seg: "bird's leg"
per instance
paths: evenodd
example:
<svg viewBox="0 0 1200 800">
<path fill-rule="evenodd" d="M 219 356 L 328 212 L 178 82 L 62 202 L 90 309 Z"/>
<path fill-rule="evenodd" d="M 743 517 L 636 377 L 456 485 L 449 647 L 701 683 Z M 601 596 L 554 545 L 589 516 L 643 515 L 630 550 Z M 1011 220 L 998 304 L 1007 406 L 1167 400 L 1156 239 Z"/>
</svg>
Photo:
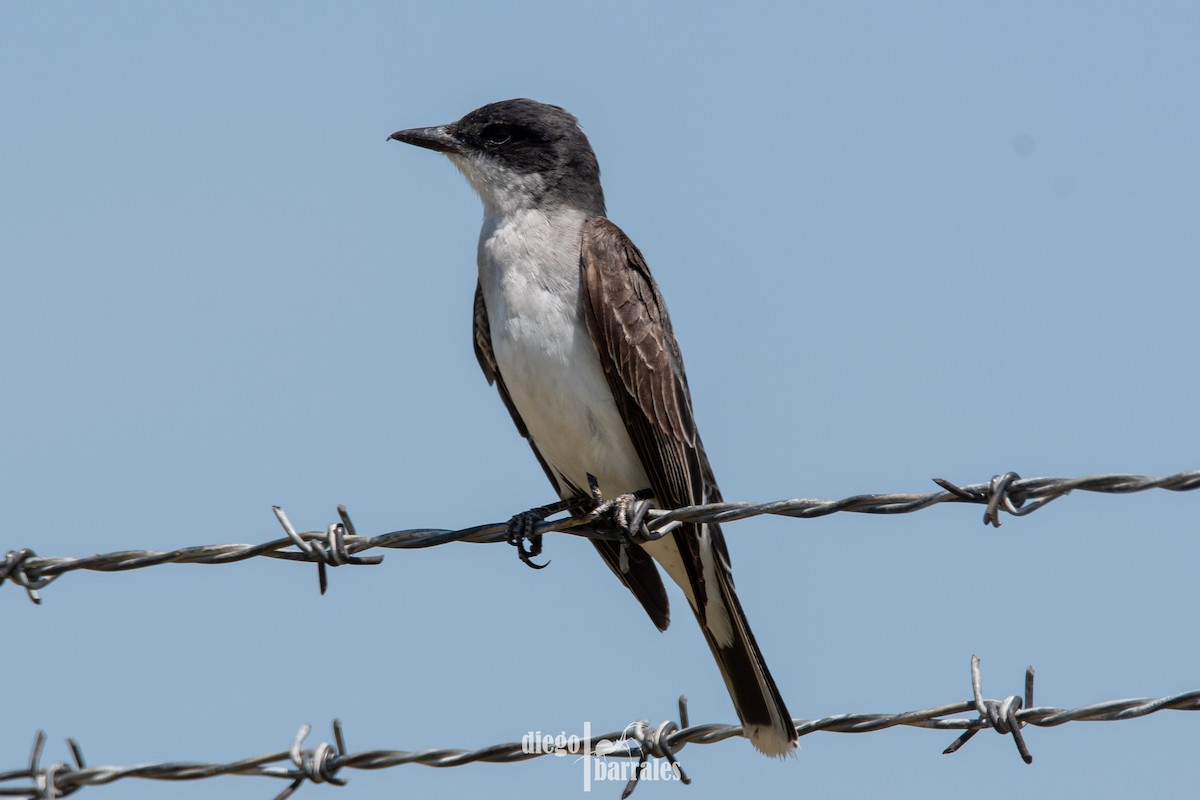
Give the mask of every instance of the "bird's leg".
<svg viewBox="0 0 1200 800">
<path fill-rule="evenodd" d="M 550 516 L 569 507 L 564 500 L 524 511 L 512 517 L 507 526 L 507 542 L 517 548 L 520 560 L 530 568 L 541 569 L 550 563 L 537 564 L 532 559 L 541 554 L 543 545 L 542 534 L 536 532 L 537 526 Z"/>
<path fill-rule="evenodd" d="M 622 494 L 609 500 L 604 499 L 595 476 L 588 473 L 587 478 L 594 506 L 588 514 L 594 522 L 616 528 L 621 543 L 619 566 L 622 573 L 628 573 L 628 548 L 635 543 L 635 539 L 642 531 L 647 513 L 651 507 L 651 503 L 641 502 L 651 497 L 651 490 L 646 489 L 635 492 Z"/>
</svg>

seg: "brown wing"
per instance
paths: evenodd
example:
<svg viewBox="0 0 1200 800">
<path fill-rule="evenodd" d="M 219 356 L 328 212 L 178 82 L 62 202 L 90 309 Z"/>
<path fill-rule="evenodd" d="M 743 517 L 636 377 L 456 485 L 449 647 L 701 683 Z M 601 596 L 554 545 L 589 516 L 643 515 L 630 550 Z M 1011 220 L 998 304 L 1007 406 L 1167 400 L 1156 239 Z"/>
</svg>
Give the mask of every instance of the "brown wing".
<svg viewBox="0 0 1200 800">
<path fill-rule="evenodd" d="M 584 229 L 581 263 L 584 307 L 589 329 L 620 412 L 659 503 L 671 508 L 722 500 L 695 424 L 684 366 L 663 299 L 640 252 L 619 228 L 604 218 L 592 218 Z M 693 607 L 751 742 L 764 753 L 780 755 L 794 748 L 798 735 L 753 635 L 735 591 L 726 545 L 718 524 L 683 525 L 672 533 L 696 603 Z M 701 529 L 705 530 L 716 562 L 711 586 L 704 578 Z M 707 621 L 710 610 L 728 617 L 729 627 Z"/>
<path fill-rule="evenodd" d="M 620 570 L 620 546 L 610 541 L 592 540 L 593 544 L 610 568 L 642 604 L 656 626 L 663 631 L 669 626 L 669 602 L 660 576 L 652 558 L 639 548 L 630 548 L 627 554 L 627 572 Z M 527 441 L 555 490 L 565 499 L 578 494 L 579 490 L 558 476 L 539 451 L 509 393 L 499 370 L 492 347 L 489 321 L 481 287 L 477 284 L 474 300 L 473 329 L 474 348 L 477 359 L 488 383 L 495 385 L 519 432 Z"/>
<path fill-rule="evenodd" d="M 610 386 L 658 502 L 669 508 L 722 500 L 695 424 L 684 366 L 663 299 L 640 251 L 617 226 L 605 218 L 595 217 L 585 227 L 582 251 L 582 273 L 585 313 Z M 684 525 L 675 536 L 697 595 L 699 608 L 704 609 L 705 589 L 694 526 Z M 728 564 L 727 549 L 718 526 L 708 526 L 715 552 Z"/>
</svg>

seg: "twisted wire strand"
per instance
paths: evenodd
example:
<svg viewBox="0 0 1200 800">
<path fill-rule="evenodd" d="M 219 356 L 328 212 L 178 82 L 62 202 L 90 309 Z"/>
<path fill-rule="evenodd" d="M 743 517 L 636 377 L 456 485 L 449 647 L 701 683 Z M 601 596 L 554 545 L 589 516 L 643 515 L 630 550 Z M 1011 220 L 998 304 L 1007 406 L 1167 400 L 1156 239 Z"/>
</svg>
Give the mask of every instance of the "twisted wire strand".
<svg viewBox="0 0 1200 800">
<path fill-rule="evenodd" d="M 306 782 L 344 784 L 347 780 L 337 774 L 342 769 L 378 770 L 412 763 L 441 768 L 476 763 L 515 763 L 567 751 L 551 749 L 531 751 L 524 742 L 508 742 L 475 749 L 435 748 L 415 751 L 387 750 L 348 751 L 339 721 L 333 721 L 335 745 L 323 742 L 311 748 L 301 747 L 310 727 L 303 726 L 289 748 L 224 763 L 175 761 L 124 766 L 87 766 L 78 743 L 68 739 L 75 763 L 40 764 L 45 735 L 39 731 L 28 766 L 0 773 L 0 796 L 28 798 L 64 797 L 82 788 L 135 778 L 168 781 L 194 780 L 229 775 L 269 777 L 291 781 L 276 799 L 285 799 Z M 904 713 L 845 713 L 814 720 L 795 719 L 800 736 L 818 732 L 869 733 L 900 726 L 966 731 L 944 753 L 953 753 L 977 731 L 988 728 L 1015 738 L 1026 764 L 1032 761 L 1020 737 L 1020 727 L 1028 725 L 1047 728 L 1080 721 L 1123 721 L 1167 710 L 1200 711 L 1200 690 L 1153 698 L 1118 699 L 1066 709 L 1051 707 L 1021 707 L 1022 698 L 1013 696 L 997 701 L 982 698 L 978 658 L 971 657 L 973 699 Z M 684 781 L 688 780 L 677 763 L 679 751 L 687 744 L 706 745 L 744 736 L 741 726 L 716 723 L 689 725 L 685 698 L 680 697 L 680 725 L 668 720 L 655 727 L 642 719 L 621 730 L 592 736 L 588 755 L 632 759 L 667 758 Z M 1032 703 L 1032 667 L 1027 673 L 1024 699 Z M 603 741 L 608 745 L 598 754 L 596 745 Z M 626 797 L 636 784 L 636 778 L 626 788 Z M 976 718 L 955 716 L 977 712 Z M 1003 709 L 1012 712 L 1005 720 Z"/>
<path fill-rule="evenodd" d="M 329 525 L 325 531 L 296 532 L 278 506 L 275 511 L 288 536 L 257 544 L 216 544 L 187 547 L 169 551 L 127 550 L 82 557 L 38 557 L 29 547 L 8 552 L 0 564 L 0 586 L 7 580 L 25 589 L 32 601 L 41 602 L 37 591 L 65 573 L 80 570 L 118 572 L 169 563 L 224 564 L 260 557 L 317 563 L 321 571 L 323 592 L 325 565 L 378 564 L 382 557 L 354 557 L 358 553 L 375 548 L 410 549 L 436 546 L 451 542 L 491 543 L 508 541 L 509 521 L 458 529 L 414 528 L 372 536 L 357 536 L 343 506 L 338 507 L 341 522 Z M 843 512 L 878 514 L 912 513 L 943 503 L 969 503 L 987 505 L 984 522 L 999 527 L 1001 511 L 1021 517 L 1073 491 L 1124 495 L 1156 488 L 1179 492 L 1200 489 L 1200 469 L 1159 477 L 1130 474 L 1104 474 L 1075 478 L 1022 478 L 1010 472 L 983 483 L 958 486 L 941 478 L 935 480 L 943 491 L 926 493 L 858 494 L 838 500 L 790 499 L 762 503 L 728 502 L 665 510 L 652 508 L 645 512 L 649 539 L 660 537 L 680 522 L 730 522 L 766 514 L 807 519 Z M 531 529 L 535 535 L 558 532 L 594 538 L 619 538 L 617 534 L 597 526 L 588 514 L 541 522 Z"/>
</svg>

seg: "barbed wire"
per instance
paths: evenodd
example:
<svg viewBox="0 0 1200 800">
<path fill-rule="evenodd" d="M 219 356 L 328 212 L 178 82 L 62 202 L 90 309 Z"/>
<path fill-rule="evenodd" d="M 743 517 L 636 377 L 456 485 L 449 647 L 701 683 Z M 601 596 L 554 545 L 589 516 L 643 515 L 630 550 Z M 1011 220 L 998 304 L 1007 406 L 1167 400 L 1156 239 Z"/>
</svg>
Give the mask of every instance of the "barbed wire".
<svg viewBox="0 0 1200 800">
<path fill-rule="evenodd" d="M 80 570 L 118 572 L 172 563 L 225 564 L 260 557 L 317 563 L 322 594 L 326 587 L 326 566 L 378 564 L 383 557 L 354 555 L 373 548 L 411 549 L 435 546 L 450 542 L 493 543 L 509 540 L 510 521 L 457 529 L 415 528 L 371 536 L 358 536 L 344 506 L 338 506 L 340 521 L 329 525 L 325 531 L 297 532 L 279 506 L 273 510 L 288 536 L 259 544 L 218 544 L 187 547 L 169 551 L 127 550 L 82 557 L 40 557 L 30 548 L 8 551 L 0 565 L 0 586 L 8 580 L 25 589 L 33 603 L 40 603 L 39 590 L 65 573 Z M 933 479 L 943 491 L 917 494 L 858 494 L 838 500 L 792 499 L 761 503 L 725 502 L 666 510 L 653 508 L 649 500 L 640 500 L 636 517 L 646 519 L 640 536 L 634 538 L 644 541 L 663 537 L 682 522 L 731 522 L 765 514 L 807 519 L 843 512 L 878 514 L 912 513 L 943 503 L 968 503 L 985 505 L 984 523 L 1000 527 L 1001 512 L 1022 517 L 1073 491 L 1115 494 L 1127 494 L 1153 489 L 1188 491 L 1200 488 L 1200 470 L 1190 470 L 1158 478 L 1132 474 L 1104 474 L 1075 478 L 1021 478 L 1014 471 L 996 476 L 990 482 L 959 486 L 940 478 Z M 543 521 L 529 527 L 531 536 L 557 532 L 594 538 L 620 539 L 623 535 L 597 523 L 591 514 L 579 513 L 555 520 Z M 567 510 L 567 503 L 555 503 L 542 509 Z"/>
<path fill-rule="evenodd" d="M 342 769 L 376 770 L 410 764 L 449 768 L 477 762 L 514 763 L 551 755 L 622 758 L 639 760 L 621 798 L 629 797 L 649 759 L 665 759 L 678 780 L 691 782 L 678 762 L 678 754 L 686 744 L 708 745 L 744 736 L 741 725 L 689 723 L 686 697 L 679 697 L 679 724 L 669 719 L 652 728 L 648 720 L 639 720 L 618 731 L 597 735 L 556 736 L 548 746 L 531 732 L 520 740 L 475 749 L 375 750 L 352 752 L 347 748 L 340 721 L 333 722 L 334 744 L 322 742 L 311 748 L 302 747 L 311 727 L 303 725 L 287 749 L 225 763 L 197 762 L 144 763 L 132 766 L 88 766 L 77 742 L 67 739 L 74 763 L 40 764 L 46 736 L 39 731 L 27 767 L 0 773 L 0 796 L 28 798 L 63 798 L 81 788 L 135 778 L 168 781 L 192 780 L 231 775 L 268 777 L 290 781 L 275 800 L 284 800 L 306 782 L 345 785 Z M 972 699 L 919 710 L 900 713 L 845 713 L 814 720 L 794 719 L 801 737 L 818 732 L 869 733 L 899 726 L 965 731 L 942 752 L 952 754 L 979 731 L 988 728 L 1013 738 L 1024 763 L 1033 762 L 1021 732 L 1025 725 L 1047 728 L 1079 721 L 1122 721 L 1166 710 L 1200 711 L 1200 690 L 1155 698 L 1120 699 L 1067 709 L 1033 706 L 1033 667 L 1026 670 L 1024 693 L 997 700 L 983 698 L 979 658 L 971 656 Z M 974 713 L 974 717 L 953 716 Z"/>
</svg>

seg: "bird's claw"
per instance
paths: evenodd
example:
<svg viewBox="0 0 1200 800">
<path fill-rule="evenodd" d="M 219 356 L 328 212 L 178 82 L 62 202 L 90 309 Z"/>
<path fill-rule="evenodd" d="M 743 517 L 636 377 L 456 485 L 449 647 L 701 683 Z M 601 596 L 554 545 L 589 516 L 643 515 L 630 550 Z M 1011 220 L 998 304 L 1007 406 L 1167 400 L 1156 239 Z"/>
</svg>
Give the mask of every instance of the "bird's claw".
<svg viewBox="0 0 1200 800">
<path fill-rule="evenodd" d="M 588 482 L 594 505 L 589 514 L 590 520 L 603 526 L 615 528 L 620 538 L 621 547 L 619 565 L 623 574 L 628 572 L 628 547 L 634 544 L 637 537 L 645 532 L 645 521 L 648 511 L 652 508 L 652 504 L 645 501 L 650 490 L 622 494 L 611 499 L 604 499 L 595 476 L 588 474 Z"/>
<path fill-rule="evenodd" d="M 593 522 L 605 523 L 614 527 L 624 536 L 635 537 L 641 533 L 651 504 L 642 502 L 647 499 L 648 490 L 625 493 L 611 499 L 604 499 L 595 476 L 588 474 L 588 482 L 594 505 L 588 514 Z"/>
<path fill-rule="evenodd" d="M 543 546 L 543 535 L 537 532 L 537 526 L 549 516 L 562 510 L 562 503 L 556 503 L 531 509 L 513 516 L 507 526 L 507 542 L 517 548 L 521 562 L 533 569 L 541 569 L 548 565 L 549 561 L 539 564 L 531 560 L 541 554 Z"/>
</svg>

